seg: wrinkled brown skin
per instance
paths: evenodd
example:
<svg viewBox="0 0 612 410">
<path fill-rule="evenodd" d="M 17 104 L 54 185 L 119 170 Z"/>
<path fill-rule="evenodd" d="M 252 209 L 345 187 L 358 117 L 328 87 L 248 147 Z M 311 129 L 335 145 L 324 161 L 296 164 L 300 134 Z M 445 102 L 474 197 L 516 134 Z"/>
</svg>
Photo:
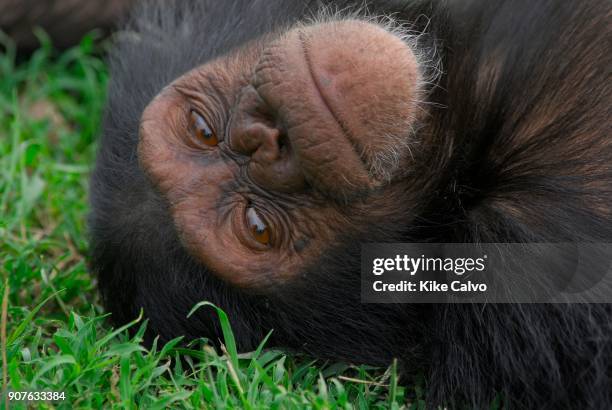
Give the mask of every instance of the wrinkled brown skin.
<svg viewBox="0 0 612 410">
<path fill-rule="evenodd" d="M 396 199 L 407 192 L 407 182 L 392 177 L 401 171 L 389 169 L 390 181 L 372 174 L 372 158 L 398 149 L 391 135 L 410 137 L 406 125 L 415 118 L 419 73 L 417 61 L 411 50 L 399 38 L 372 24 L 359 21 L 345 21 L 296 27 L 279 38 L 267 38 L 256 41 L 229 55 L 194 69 L 172 82 L 146 108 L 141 118 L 139 152 L 141 166 L 167 201 L 182 242 L 191 254 L 221 278 L 235 286 L 256 290 L 292 279 L 332 244 L 339 232 L 352 232 L 365 220 L 371 221 L 406 212 Z M 254 207 L 270 229 L 273 238 L 268 246 L 252 239 L 245 218 L 246 206 Z M 189 122 L 190 110 L 195 110 L 207 121 L 220 140 L 217 146 L 207 146 L 196 138 Z"/>
</svg>

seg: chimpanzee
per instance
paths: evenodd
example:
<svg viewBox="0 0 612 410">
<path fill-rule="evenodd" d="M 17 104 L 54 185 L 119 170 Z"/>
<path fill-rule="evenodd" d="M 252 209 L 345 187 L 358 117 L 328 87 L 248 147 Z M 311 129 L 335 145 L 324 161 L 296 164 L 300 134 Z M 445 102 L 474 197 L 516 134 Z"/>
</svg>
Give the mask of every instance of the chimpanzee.
<svg viewBox="0 0 612 410">
<path fill-rule="evenodd" d="M 607 0 L 463 0 L 333 1 L 203 0 L 143 2 L 121 32 L 110 58 L 111 79 L 98 156 L 91 182 L 91 262 L 104 302 L 116 324 L 134 319 L 142 307 L 149 322 L 148 341 L 159 335 L 163 341 L 180 335 L 220 340 L 220 326 L 212 309 L 201 309 L 187 319 L 188 312 L 200 301 L 211 301 L 228 312 L 240 350 L 254 349 L 272 328 L 269 344 L 324 358 L 385 366 L 398 357 L 405 374 L 424 372 L 429 405 L 487 407 L 498 394 L 510 408 L 610 408 L 612 404 L 612 308 L 603 304 L 366 304 L 360 301 L 360 244 L 372 242 L 492 243 L 509 242 L 611 242 L 612 232 L 612 3 Z"/>
</svg>

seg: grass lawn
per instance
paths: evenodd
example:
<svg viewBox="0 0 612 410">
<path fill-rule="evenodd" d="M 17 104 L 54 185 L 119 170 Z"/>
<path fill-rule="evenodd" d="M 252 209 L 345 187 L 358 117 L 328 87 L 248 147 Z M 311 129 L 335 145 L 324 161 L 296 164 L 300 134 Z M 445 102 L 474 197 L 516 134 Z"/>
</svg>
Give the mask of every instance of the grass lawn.
<svg viewBox="0 0 612 410">
<path fill-rule="evenodd" d="M 139 331 L 131 338 L 124 328 L 114 330 L 100 305 L 94 279 L 88 274 L 87 261 L 88 248 L 86 222 L 88 181 L 96 150 L 96 136 L 103 110 L 108 74 L 101 55 L 102 47 L 86 36 L 79 46 L 58 54 L 48 42 L 25 60 L 17 62 L 14 49 L 5 38 L 0 39 L 0 226 L 0 279 L 3 388 L 11 392 L 64 392 L 65 399 L 53 402 L 27 402 L 11 400 L 10 408 L 136 408 L 151 409 L 182 408 L 424 408 L 421 387 L 398 387 L 396 368 L 372 369 L 285 355 L 282 351 L 265 349 L 265 341 L 256 352 L 237 354 L 229 323 L 221 311 L 220 316 L 225 326 L 225 354 L 217 353 L 202 340 L 184 347 L 179 339 L 147 350 L 138 343 L 146 325 L 146 320 L 136 318 L 130 326 Z M 1 407 L 6 407 L 8 396 L 3 395 Z M 185 360 L 172 360 L 180 355 Z"/>
</svg>

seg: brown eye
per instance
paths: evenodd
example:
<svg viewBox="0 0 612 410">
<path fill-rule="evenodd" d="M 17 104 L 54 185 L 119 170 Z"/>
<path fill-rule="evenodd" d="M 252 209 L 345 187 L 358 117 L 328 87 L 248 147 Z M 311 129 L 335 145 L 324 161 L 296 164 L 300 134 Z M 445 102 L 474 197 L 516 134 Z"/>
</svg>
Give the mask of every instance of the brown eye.
<svg viewBox="0 0 612 410">
<path fill-rule="evenodd" d="M 265 245 L 269 245 L 270 241 L 270 230 L 256 212 L 254 208 L 247 208 L 246 214 L 248 226 L 251 233 L 256 241 L 260 243 Z"/>
<path fill-rule="evenodd" d="M 190 113 L 190 124 L 196 135 L 198 140 L 209 146 L 215 146 L 219 143 L 217 137 L 203 117 L 196 112 L 192 110 Z"/>
</svg>

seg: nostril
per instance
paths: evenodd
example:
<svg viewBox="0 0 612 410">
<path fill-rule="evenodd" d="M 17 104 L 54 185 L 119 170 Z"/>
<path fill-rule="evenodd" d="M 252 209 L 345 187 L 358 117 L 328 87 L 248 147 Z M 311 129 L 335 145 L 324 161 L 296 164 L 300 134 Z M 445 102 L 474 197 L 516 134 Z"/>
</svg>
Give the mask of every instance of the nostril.
<svg viewBox="0 0 612 410">
<path fill-rule="evenodd" d="M 289 151 L 290 147 L 288 138 L 286 134 L 287 133 L 280 133 L 278 140 L 279 152 L 280 150 L 281 154 L 286 152 Z"/>
</svg>

